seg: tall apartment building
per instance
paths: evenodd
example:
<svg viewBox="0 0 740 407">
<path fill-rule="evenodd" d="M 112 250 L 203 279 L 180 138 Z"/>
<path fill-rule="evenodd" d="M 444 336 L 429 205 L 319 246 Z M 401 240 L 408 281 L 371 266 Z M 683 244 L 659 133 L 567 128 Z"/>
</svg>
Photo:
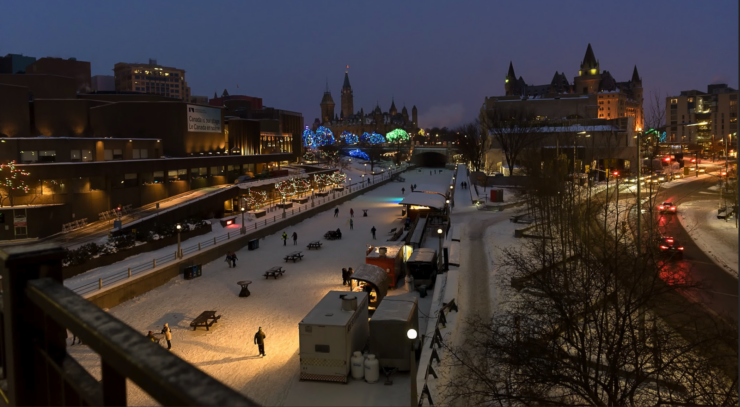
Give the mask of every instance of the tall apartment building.
<svg viewBox="0 0 740 407">
<path fill-rule="evenodd" d="M 190 90 L 185 79 L 185 70 L 176 68 L 158 65 L 156 60 L 150 59 L 148 63 L 118 63 L 114 65 L 115 90 L 121 92 L 131 92 L 150 93 L 183 100 L 190 101 Z"/>
<path fill-rule="evenodd" d="M 75 58 L 64 59 L 60 58 L 45 57 L 37 60 L 26 67 L 26 73 L 31 74 L 41 74 L 62 76 L 74 78 L 77 86 L 77 91 L 81 93 L 86 93 L 91 91 L 91 66 L 89 61 L 79 61 Z"/>
<path fill-rule="evenodd" d="M 713 142 L 717 142 L 727 136 L 738 132 L 738 90 L 730 88 L 725 84 L 708 85 L 707 92 L 692 90 L 683 91 L 677 96 L 670 96 L 666 98 L 666 132 L 667 142 L 675 142 L 685 144 L 700 144 L 706 151 L 710 148 Z M 694 126 L 686 126 L 686 124 L 694 124 Z"/>
</svg>

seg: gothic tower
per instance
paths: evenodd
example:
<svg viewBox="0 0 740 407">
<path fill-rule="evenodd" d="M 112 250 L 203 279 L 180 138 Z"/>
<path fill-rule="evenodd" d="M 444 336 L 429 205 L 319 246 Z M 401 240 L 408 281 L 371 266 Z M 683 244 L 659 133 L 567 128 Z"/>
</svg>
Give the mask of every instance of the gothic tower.
<svg viewBox="0 0 740 407">
<path fill-rule="evenodd" d="M 394 98 L 392 98 L 392 103 L 389 111 L 389 115 L 392 117 L 396 115 L 398 112 L 394 102 Z"/>
<path fill-rule="evenodd" d="M 513 66 L 513 62 L 511 60 L 507 75 L 506 75 L 505 79 L 505 95 L 508 96 L 514 95 L 514 91 L 516 87 L 516 81 L 517 81 Z"/>
<path fill-rule="evenodd" d="M 353 92 L 349 80 L 348 75 L 348 71 L 345 71 L 345 75 L 343 84 L 341 92 L 341 110 L 343 117 L 347 118 L 354 114 L 353 105 Z"/>
<path fill-rule="evenodd" d="M 409 117 L 407 109 L 404 104 L 403 108 L 402 109 L 402 114 L 405 123 L 408 123 L 409 119 Z"/>
<path fill-rule="evenodd" d="M 329 122 L 334 119 L 335 115 L 334 111 L 335 105 L 328 86 L 328 80 L 327 82 L 327 86 L 320 104 L 321 108 L 321 120 L 322 124 Z"/>
<path fill-rule="evenodd" d="M 635 64 L 630 84 L 633 98 L 638 102 L 640 107 L 638 111 L 636 112 L 635 125 L 638 128 L 644 128 L 644 112 L 642 107 L 643 105 L 643 92 L 642 81 L 638 73 L 636 65 Z"/>
<path fill-rule="evenodd" d="M 414 126 L 419 127 L 420 127 L 417 120 L 417 109 L 415 105 L 412 108 L 412 122 Z"/>
<path fill-rule="evenodd" d="M 574 82 L 575 89 L 575 93 L 586 94 L 593 94 L 598 93 L 601 80 L 601 73 L 599 63 L 595 56 L 590 43 L 589 43 L 583 60 L 580 66 L 579 73 Z"/>
<path fill-rule="evenodd" d="M 383 124 L 383 114 L 381 108 L 380 108 L 378 103 L 376 101 L 376 107 L 373 112 L 373 114 L 376 125 L 381 124 Z"/>
</svg>

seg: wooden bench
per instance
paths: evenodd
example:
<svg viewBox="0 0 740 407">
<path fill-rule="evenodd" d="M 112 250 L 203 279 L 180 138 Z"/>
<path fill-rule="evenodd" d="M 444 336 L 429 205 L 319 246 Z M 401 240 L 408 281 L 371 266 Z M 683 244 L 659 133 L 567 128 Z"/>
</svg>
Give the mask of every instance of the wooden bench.
<svg viewBox="0 0 740 407">
<path fill-rule="evenodd" d="M 322 245 L 323 244 L 319 241 L 313 241 L 315 242 L 310 242 L 307 246 L 308 249 L 320 249 Z"/>
<path fill-rule="evenodd" d="M 205 326 L 208 331 L 210 327 L 222 317 L 220 315 L 216 316 L 216 311 L 204 311 L 190 323 L 190 326 L 194 328 L 194 332 L 199 326 Z"/>
<path fill-rule="evenodd" d="M 298 251 L 294 252 L 293 252 L 285 256 L 284 259 L 286 262 L 291 260 L 295 263 L 298 260 L 302 260 L 303 254 L 302 256 L 302 252 Z"/>
<path fill-rule="evenodd" d="M 275 266 L 277 267 L 273 267 L 265 272 L 263 275 L 267 279 L 272 276 L 276 280 L 278 276 L 282 276 L 285 272 L 285 270 L 280 266 Z"/>
</svg>

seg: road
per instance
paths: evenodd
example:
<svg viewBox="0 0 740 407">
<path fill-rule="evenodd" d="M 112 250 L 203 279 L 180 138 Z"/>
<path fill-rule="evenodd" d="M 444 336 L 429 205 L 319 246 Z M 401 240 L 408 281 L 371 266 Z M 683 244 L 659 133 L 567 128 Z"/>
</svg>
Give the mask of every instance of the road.
<svg viewBox="0 0 740 407">
<path fill-rule="evenodd" d="M 738 324 L 738 279 L 731 275 L 698 247 L 674 215 L 662 215 L 659 221 L 659 229 L 666 235 L 672 236 L 678 240 L 684 248 L 683 260 L 674 261 L 674 273 L 684 273 L 695 282 L 699 283 L 702 287 L 687 295 L 730 323 Z M 708 177 L 675 185 L 658 193 L 656 202 L 672 201 L 680 211 L 682 202 L 699 201 L 717 208 L 719 194 L 708 191 L 709 187 L 717 184 L 717 177 Z"/>
</svg>

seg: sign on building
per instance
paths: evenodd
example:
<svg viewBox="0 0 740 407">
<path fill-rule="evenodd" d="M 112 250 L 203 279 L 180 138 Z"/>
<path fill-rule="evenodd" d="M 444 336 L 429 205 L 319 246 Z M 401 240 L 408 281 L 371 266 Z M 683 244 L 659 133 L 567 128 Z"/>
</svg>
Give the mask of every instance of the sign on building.
<svg viewBox="0 0 740 407">
<path fill-rule="evenodd" d="M 187 104 L 187 119 L 188 131 L 193 132 L 221 132 L 221 114 L 220 109 Z"/>
</svg>

